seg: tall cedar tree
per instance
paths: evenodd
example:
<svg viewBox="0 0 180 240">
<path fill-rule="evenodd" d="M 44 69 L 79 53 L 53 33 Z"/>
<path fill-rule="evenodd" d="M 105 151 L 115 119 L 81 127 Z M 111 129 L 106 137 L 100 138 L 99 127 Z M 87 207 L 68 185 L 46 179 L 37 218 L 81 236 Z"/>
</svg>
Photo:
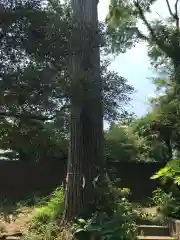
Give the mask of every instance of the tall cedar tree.
<svg viewBox="0 0 180 240">
<path fill-rule="evenodd" d="M 67 176 L 67 183 L 65 207 L 65 219 L 68 220 L 78 216 L 83 216 L 88 211 L 88 204 L 96 198 L 96 187 L 95 180 L 100 179 L 102 175 L 103 165 L 103 122 L 102 99 L 102 83 L 100 75 L 100 55 L 99 46 L 100 40 L 98 31 L 97 0 L 72 0 L 72 6 L 75 18 L 74 35 L 77 31 L 79 32 L 78 39 L 79 46 L 75 52 L 74 57 L 72 61 L 73 71 L 71 82 L 71 111 L 70 134 L 70 141 L 69 156 Z M 79 94 L 77 96 L 77 90 Z"/>
</svg>

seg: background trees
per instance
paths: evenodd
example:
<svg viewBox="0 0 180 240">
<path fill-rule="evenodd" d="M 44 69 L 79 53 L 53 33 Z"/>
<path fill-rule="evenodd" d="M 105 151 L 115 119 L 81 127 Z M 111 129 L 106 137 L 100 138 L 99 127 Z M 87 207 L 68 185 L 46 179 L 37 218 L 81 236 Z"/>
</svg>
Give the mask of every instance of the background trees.
<svg viewBox="0 0 180 240">
<path fill-rule="evenodd" d="M 178 155 L 179 150 L 179 125 L 178 121 L 179 111 L 179 34 L 179 15 L 178 11 L 179 1 L 171 1 L 167 0 L 166 4 L 169 14 L 166 19 L 164 18 L 149 20 L 148 15 L 152 13 L 153 9 L 152 8 L 153 4 L 158 1 L 144 1 L 137 0 L 131 1 L 115 0 L 110 3 L 109 13 L 106 19 L 108 26 L 108 37 L 110 48 L 108 51 L 115 53 L 124 52 L 127 48 L 131 48 L 135 44 L 140 41 L 145 41 L 148 45 L 149 51 L 149 55 L 152 65 L 157 72 L 157 78 L 153 80 L 157 87 L 159 94 L 151 101 L 152 111 L 146 116 L 133 123 L 132 122 L 134 131 L 146 141 L 146 147 L 143 151 L 145 154 L 145 159 L 155 159 L 167 161 L 173 157 L 175 153 Z M 143 31 L 139 23 L 142 23 L 146 30 L 147 31 Z"/>
</svg>

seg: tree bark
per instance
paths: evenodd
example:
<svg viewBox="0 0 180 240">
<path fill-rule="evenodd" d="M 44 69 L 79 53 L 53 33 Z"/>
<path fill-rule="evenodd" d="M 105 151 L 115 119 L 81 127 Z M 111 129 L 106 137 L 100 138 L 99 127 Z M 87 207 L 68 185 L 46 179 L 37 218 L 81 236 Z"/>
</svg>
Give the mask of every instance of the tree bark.
<svg viewBox="0 0 180 240">
<path fill-rule="evenodd" d="M 165 140 L 165 143 L 167 147 L 168 151 L 168 157 L 167 162 L 171 160 L 172 160 L 173 152 L 172 145 L 171 147 L 171 142 L 170 138 L 169 138 Z"/>
<path fill-rule="evenodd" d="M 174 71 L 175 85 L 175 91 L 176 97 L 178 97 L 179 99 L 180 95 L 180 60 L 175 60 L 173 61 L 174 67 Z"/>
<path fill-rule="evenodd" d="M 65 210 L 64 214 L 65 220 L 69 220 L 75 217 L 82 216 L 87 212 L 89 202 L 93 201 L 96 195 L 96 188 L 95 181 L 102 176 L 103 172 L 103 122 L 102 99 L 102 86 L 100 74 L 100 61 L 98 25 L 97 10 L 97 0 L 71 0 L 77 27 L 73 33 L 78 35 L 79 47 L 78 51 L 75 51 L 75 56 L 72 63 L 73 69 L 72 73 L 73 73 L 71 85 L 71 108 L 70 131 L 70 141 L 68 162 L 66 195 L 65 202 Z"/>
</svg>

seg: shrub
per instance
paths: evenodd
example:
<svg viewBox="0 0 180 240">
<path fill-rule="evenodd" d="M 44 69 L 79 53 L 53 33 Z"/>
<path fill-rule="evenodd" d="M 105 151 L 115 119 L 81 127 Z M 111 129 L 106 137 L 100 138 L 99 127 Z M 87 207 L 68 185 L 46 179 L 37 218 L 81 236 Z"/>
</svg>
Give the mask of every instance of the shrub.
<svg viewBox="0 0 180 240">
<path fill-rule="evenodd" d="M 96 239 L 95 236 L 97 239 L 112 240 L 121 239 L 128 240 L 132 240 L 136 238 L 136 223 L 135 225 L 136 214 L 133 209 L 133 205 L 123 196 L 127 196 L 130 194 L 130 190 L 125 188 L 121 189 L 115 187 L 113 183 L 110 183 L 107 187 L 107 184 L 104 189 L 100 189 L 102 193 L 101 198 L 99 202 L 91 203 L 96 205 L 96 211 L 91 218 L 87 219 L 75 219 L 72 229 L 74 233 L 75 237 L 81 237 L 79 239 Z"/>
<path fill-rule="evenodd" d="M 172 202 L 173 200 L 172 194 L 171 192 L 169 193 L 164 192 L 161 188 L 157 188 L 153 193 L 153 195 L 152 199 L 154 204 L 160 206 L 168 204 Z"/>
<path fill-rule="evenodd" d="M 98 193 L 98 195 L 102 196 L 99 199 L 98 197 L 98 201 L 94 200 L 94 201 L 89 203 L 89 206 L 90 214 L 98 212 L 105 212 L 110 216 L 112 216 L 117 209 L 117 207 L 123 196 L 124 197 L 128 197 L 131 193 L 129 189 L 127 188 L 117 188 L 113 182 L 109 182 L 109 183 L 104 185 L 103 187 L 96 189 Z"/>
<path fill-rule="evenodd" d="M 179 217 L 180 207 L 180 201 L 173 196 L 172 192 L 168 193 L 164 192 L 160 187 L 153 192 L 153 196 L 152 199 L 154 203 L 158 206 L 158 211 L 163 215 L 167 217 L 175 217 L 175 218 Z"/>
<path fill-rule="evenodd" d="M 126 198 L 119 198 L 119 200 L 117 204 L 117 207 L 114 212 L 112 216 L 109 216 L 107 213 L 103 212 L 99 212 L 93 215 L 91 219 L 86 220 L 82 219 L 78 219 L 74 222 L 73 227 L 74 234 L 77 236 L 83 233 L 86 238 L 91 234 L 93 235 L 97 235 L 102 238 L 100 239 L 109 240 L 122 239 L 127 240 L 131 240 L 136 239 L 136 231 L 135 218 L 133 210 L 132 205 Z"/>
</svg>

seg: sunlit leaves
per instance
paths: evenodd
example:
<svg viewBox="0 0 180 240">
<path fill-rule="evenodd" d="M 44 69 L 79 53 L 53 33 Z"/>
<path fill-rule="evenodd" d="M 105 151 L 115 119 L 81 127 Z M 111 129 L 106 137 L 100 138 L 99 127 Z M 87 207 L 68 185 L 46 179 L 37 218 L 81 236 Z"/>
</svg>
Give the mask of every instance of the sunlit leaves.
<svg viewBox="0 0 180 240">
<path fill-rule="evenodd" d="M 151 47 L 150 54 L 152 57 L 153 53 L 152 47 L 156 47 L 156 55 L 159 62 L 159 58 L 164 55 L 173 59 L 177 59 L 177 49 L 179 49 L 180 37 L 179 31 L 176 26 L 176 19 L 170 21 L 168 16 L 167 20 L 158 20 L 150 21 L 146 19 L 146 13 L 151 11 L 151 6 L 157 1 L 155 0 L 150 1 L 146 0 L 135 0 L 129 1 L 117 0 L 113 0 L 110 5 L 108 15 L 106 21 L 108 24 L 109 31 L 108 32 L 109 36 L 109 40 L 112 52 L 125 52 L 125 50 L 133 46 L 140 40 L 147 41 Z M 145 25 L 148 31 L 148 35 L 144 35 L 140 30 L 138 24 L 139 20 Z"/>
<path fill-rule="evenodd" d="M 106 18 L 106 22 L 108 25 L 107 35 L 110 37 L 108 39 L 114 53 L 117 52 L 125 52 L 127 48 L 130 48 L 133 44 L 137 36 L 136 18 L 131 7 L 132 6 L 127 3 L 129 2 L 121 1 L 112 1 L 112 2 L 109 7 L 109 12 Z"/>
<path fill-rule="evenodd" d="M 106 18 L 106 22 L 108 25 L 108 29 L 107 33 L 109 37 L 109 42 L 111 47 L 111 51 L 114 53 L 124 52 L 127 50 L 126 49 L 130 48 L 140 40 L 143 39 L 144 41 L 144 36 L 141 35 L 137 25 L 138 21 L 139 14 L 135 3 L 137 1 L 112 0 L 109 7 L 109 12 Z M 141 5 L 142 10 L 146 12 L 149 11 L 151 6 L 155 1 L 139 1 L 140 7 Z"/>
<path fill-rule="evenodd" d="M 171 179 L 175 182 L 173 183 L 180 185 L 180 160 L 178 159 L 174 159 L 170 161 L 165 165 L 165 167 L 160 169 L 156 174 L 151 177 L 151 179 L 160 179 L 164 182 L 165 182 L 169 179 Z"/>
</svg>

